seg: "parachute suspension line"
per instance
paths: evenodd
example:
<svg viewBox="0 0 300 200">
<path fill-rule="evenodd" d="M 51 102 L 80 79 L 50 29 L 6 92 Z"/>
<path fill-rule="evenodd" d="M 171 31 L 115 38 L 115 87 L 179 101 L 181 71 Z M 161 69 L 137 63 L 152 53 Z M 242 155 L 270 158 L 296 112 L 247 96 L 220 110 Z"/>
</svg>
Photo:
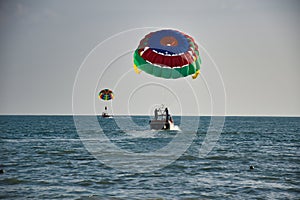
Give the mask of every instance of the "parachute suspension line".
<svg viewBox="0 0 300 200">
<path fill-rule="evenodd" d="M 163 99 L 162 97 L 163 105 L 167 106 L 166 105 L 166 102 L 167 104 L 166 99 L 166 90 L 164 86 L 163 89 Z"/>
<path fill-rule="evenodd" d="M 196 79 L 200 73 L 200 72 L 199 68 L 192 76 L 193 79 Z"/>
<path fill-rule="evenodd" d="M 140 74 L 141 72 L 135 64 L 134 65 L 134 69 L 135 73 Z"/>
</svg>

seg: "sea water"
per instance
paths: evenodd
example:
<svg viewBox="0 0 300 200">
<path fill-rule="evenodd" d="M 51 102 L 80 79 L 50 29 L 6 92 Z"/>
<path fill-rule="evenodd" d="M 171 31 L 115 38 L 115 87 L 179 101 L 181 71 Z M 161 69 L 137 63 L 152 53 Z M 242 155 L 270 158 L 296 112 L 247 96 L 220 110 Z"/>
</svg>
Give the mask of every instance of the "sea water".
<svg viewBox="0 0 300 200">
<path fill-rule="evenodd" d="M 211 117 L 200 117 L 199 125 L 198 129 L 191 143 L 186 151 L 172 162 L 155 170 L 141 173 L 132 171 L 120 170 L 112 166 L 108 166 L 87 149 L 74 124 L 73 116 L 0 116 L 0 168 L 6 171 L 0 175 L 0 199 L 163 199 L 300 199 L 300 193 L 300 136 L 300 118 L 286 117 L 226 117 L 222 132 L 211 152 L 201 158 L 198 153 L 206 136 Z M 149 130 L 149 116 L 138 116 L 130 117 L 135 124 L 142 128 L 138 130 L 131 125 L 119 127 L 116 123 L 129 118 L 120 116 L 110 119 L 98 118 L 100 126 L 111 143 L 120 149 L 129 152 L 145 153 L 154 152 L 167 146 L 181 130 L 169 131 L 157 131 Z M 174 116 L 174 122 L 180 127 L 179 117 Z M 198 119 L 199 117 L 191 117 L 190 121 Z M 249 165 L 255 166 L 251 171 Z M 136 168 L 141 167 L 137 162 Z"/>
</svg>

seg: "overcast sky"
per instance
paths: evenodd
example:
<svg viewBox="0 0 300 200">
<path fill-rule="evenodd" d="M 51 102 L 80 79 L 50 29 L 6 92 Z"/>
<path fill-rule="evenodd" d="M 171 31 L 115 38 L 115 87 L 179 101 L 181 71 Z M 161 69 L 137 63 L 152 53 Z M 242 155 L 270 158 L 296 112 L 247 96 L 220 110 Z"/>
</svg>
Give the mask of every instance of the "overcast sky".
<svg viewBox="0 0 300 200">
<path fill-rule="evenodd" d="M 242 1 L 238 0 L 206 1 L 139 1 L 69 1 L 65 0 L 33 1 L 29 0 L 23 1 L 8 0 L 0 2 L 0 114 L 72 114 L 72 94 L 76 75 L 83 61 L 87 56 L 98 44 L 111 36 L 130 29 L 146 27 L 170 27 L 189 33 L 207 51 L 213 60 L 202 49 L 203 55 L 202 75 L 191 83 L 199 93 L 198 98 L 202 95 L 204 100 L 196 100 L 200 106 L 200 114 L 210 114 L 209 95 L 202 91 L 214 62 L 216 63 L 223 81 L 226 93 L 226 99 L 225 106 L 227 115 L 277 115 L 300 116 L 300 66 L 299 62 L 300 48 L 300 1 L 285 0 L 264 0 Z M 119 106 L 121 102 L 126 102 L 134 114 L 147 114 L 143 108 L 150 111 L 154 100 L 144 96 L 143 89 L 137 89 L 129 101 L 123 93 L 128 90 L 129 85 L 134 83 L 131 77 L 148 78 L 145 74 L 140 76 L 132 73 L 119 86 L 106 84 L 116 90 L 116 106 L 112 108 L 115 114 L 125 114 Z M 128 46 L 128 54 L 118 60 L 118 66 L 126 71 L 132 69 L 131 44 L 138 45 L 142 35 L 128 39 L 131 43 L 124 39 L 124 43 L 120 43 L 120 47 Z M 96 95 L 91 95 L 96 98 L 87 99 L 86 103 L 96 104 L 97 109 L 105 105 L 102 101 L 97 102 Z M 189 100 L 184 99 L 172 102 L 173 110 L 180 104 L 189 104 Z M 177 96 L 165 89 L 162 93 L 167 96 L 164 101 Z M 184 82 L 172 82 L 172 87 L 179 87 Z M 93 90 L 102 89 L 102 85 L 94 85 Z M 136 105 L 139 100 L 144 100 L 144 104 Z M 99 65 L 100 71 L 107 67 Z M 83 108 L 81 113 L 89 113 Z M 105 78 L 110 78 L 109 72 Z M 114 80 L 116 75 L 110 75 Z M 101 74 L 97 74 L 100 80 Z M 101 63 L 101 59 L 96 62 Z M 189 95 L 188 90 L 185 95 Z M 151 85 L 155 87 L 160 85 Z"/>
</svg>

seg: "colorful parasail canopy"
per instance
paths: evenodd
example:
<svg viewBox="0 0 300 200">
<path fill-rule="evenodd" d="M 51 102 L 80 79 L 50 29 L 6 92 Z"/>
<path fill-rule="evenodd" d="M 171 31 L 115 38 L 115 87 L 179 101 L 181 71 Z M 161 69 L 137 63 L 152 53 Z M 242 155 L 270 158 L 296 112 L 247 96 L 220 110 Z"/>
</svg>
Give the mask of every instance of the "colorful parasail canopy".
<svg viewBox="0 0 300 200">
<path fill-rule="evenodd" d="M 113 94 L 112 90 L 108 89 L 104 89 L 100 91 L 98 96 L 99 98 L 100 99 L 108 101 L 108 100 L 112 100 L 114 98 L 114 94 Z"/>
<path fill-rule="evenodd" d="M 134 54 L 134 66 L 135 72 L 139 74 L 141 72 L 140 70 L 153 75 L 159 77 L 170 79 L 174 79 L 188 76 L 193 74 L 193 79 L 197 78 L 200 72 L 200 68 L 201 60 L 199 53 L 198 46 L 192 37 L 182 32 L 175 30 L 161 30 L 149 33 L 141 40 L 139 45 Z"/>
</svg>

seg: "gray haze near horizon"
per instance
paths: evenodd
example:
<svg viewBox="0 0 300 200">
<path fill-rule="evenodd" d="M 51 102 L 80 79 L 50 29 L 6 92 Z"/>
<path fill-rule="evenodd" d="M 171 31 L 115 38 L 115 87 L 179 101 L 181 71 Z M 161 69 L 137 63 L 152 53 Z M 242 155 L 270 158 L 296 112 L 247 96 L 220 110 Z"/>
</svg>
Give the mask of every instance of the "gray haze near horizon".
<svg viewBox="0 0 300 200">
<path fill-rule="evenodd" d="M 172 27 L 190 34 L 206 48 L 218 66 L 226 89 L 226 115 L 277 115 L 300 116 L 300 66 L 299 62 L 300 44 L 300 1 L 289 0 L 285 1 L 271 0 L 267 1 L 241 1 L 235 0 L 215 1 L 131 1 L 30 1 L 0 1 L 0 114 L 72 114 L 72 96 L 73 86 L 77 72 L 84 59 L 96 45 L 113 35 L 126 30 L 142 27 Z M 205 103 L 201 103 L 203 107 L 201 114 L 210 114 L 210 111 L 205 109 Z M 135 114 L 144 113 L 138 106 Z M 205 75 L 205 65 L 203 65 L 203 78 Z M 137 98 L 142 98 L 142 94 L 137 94 Z M 201 86 L 203 79 L 198 79 Z M 87 114 L 83 109 L 81 114 Z M 105 105 L 99 101 L 100 106 Z"/>
</svg>

